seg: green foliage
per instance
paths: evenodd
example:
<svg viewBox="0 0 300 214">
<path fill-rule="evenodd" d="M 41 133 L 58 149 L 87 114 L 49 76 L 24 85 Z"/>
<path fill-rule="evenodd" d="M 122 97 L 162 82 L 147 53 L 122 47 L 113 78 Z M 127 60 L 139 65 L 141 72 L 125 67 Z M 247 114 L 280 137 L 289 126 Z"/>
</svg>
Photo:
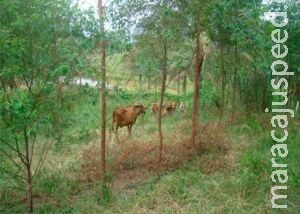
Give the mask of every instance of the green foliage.
<svg viewBox="0 0 300 214">
<path fill-rule="evenodd" d="M 61 76 L 75 76 L 75 68 L 78 61 L 82 62 L 85 58 L 82 53 L 94 45 L 96 34 L 92 35 L 98 25 L 94 17 L 90 12 L 81 11 L 74 2 L 68 0 L 47 2 L 34 0 L 35 1 L 6 1 L 1 5 L 0 38 L 0 82 L 1 86 L 0 97 L 0 124 L 1 140 L 0 149 L 1 157 L 4 157 L 6 165 L 1 167 L 0 171 L 6 175 L 1 177 L 1 184 L 6 187 L 16 187 L 20 190 L 29 189 L 27 197 L 32 198 L 32 189 L 38 173 L 54 138 L 61 142 L 63 122 L 63 113 L 68 111 L 70 103 L 69 96 L 63 93 Z M 32 201 L 27 205 L 28 212 L 32 212 Z M 36 153 L 40 157 L 35 157 Z"/>
<path fill-rule="evenodd" d="M 185 213 L 196 212 L 204 213 L 221 211 L 227 213 L 249 213 L 254 212 L 265 213 L 270 211 L 268 206 L 269 200 L 267 196 L 270 190 L 270 174 L 272 170 L 270 166 L 270 148 L 275 143 L 270 137 L 269 130 L 265 130 L 259 121 L 259 116 L 249 119 L 241 119 L 239 123 L 227 130 L 232 138 L 231 146 L 243 147 L 233 156 L 237 159 L 235 165 L 222 172 L 216 172 L 212 174 L 205 173 L 205 168 L 218 157 L 211 154 L 202 155 L 184 165 L 177 170 L 161 176 L 159 180 L 152 178 L 148 179 L 145 185 L 128 190 L 112 189 L 108 186 L 104 186 L 100 183 L 91 184 L 88 186 L 72 177 L 77 170 L 78 165 L 77 161 L 63 167 L 55 164 L 55 169 L 41 171 L 35 186 L 35 190 L 51 202 L 42 203 L 36 207 L 36 212 L 61 213 L 70 212 L 74 213 L 91 212 L 114 213 L 120 210 L 125 213 L 138 213 L 142 210 L 164 213 L 165 212 L 175 212 L 179 209 Z M 88 137 L 77 137 L 67 141 L 72 142 L 64 147 L 67 154 L 74 154 L 71 145 L 81 142 L 90 142 L 90 138 L 94 136 L 93 130 L 98 129 L 99 102 L 93 107 L 93 101 L 98 95 L 96 91 L 84 95 L 68 115 L 68 133 L 73 131 L 78 132 L 82 129 L 90 132 Z M 298 154 L 299 146 L 297 142 L 298 137 L 297 120 L 290 123 L 288 147 L 290 155 L 283 161 L 288 163 L 289 179 L 288 184 L 289 188 L 288 199 L 291 213 L 296 210 L 298 192 L 299 174 Z M 136 101 L 144 104 L 155 98 L 153 93 L 147 93 L 140 96 L 140 92 L 122 92 L 108 95 L 108 117 L 115 106 L 126 104 L 130 104 Z M 145 118 L 139 118 L 138 124 L 144 120 L 147 125 L 144 129 L 135 125 L 134 132 L 148 135 L 156 133 L 156 127 L 155 120 L 147 113 Z M 184 119 L 178 115 L 174 114 L 163 118 L 164 132 L 174 134 L 174 126 Z M 192 94 L 185 96 L 166 94 L 166 100 L 185 100 L 190 106 Z M 18 212 L 25 207 L 11 206 L 7 212 L 14 211 Z M 60 150 L 51 157 L 62 157 L 64 153 Z M 83 120 L 86 126 L 81 126 Z M 144 133 L 148 128 L 149 134 Z"/>
<path fill-rule="evenodd" d="M 270 174 L 279 168 L 272 168 L 270 159 L 274 157 L 271 154 L 271 147 L 278 143 L 271 138 L 270 131 L 266 130 L 262 134 L 255 136 L 249 147 L 244 151 L 240 157 L 240 178 L 237 186 L 241 187 L 240 191 L 243 192 L 245 198 L 255 204 L 261 203 L 260 200 L 265 200 L 265 196 L 269 194 L 270 190 L 270 185 L 274 186 L 276 183 L 272 182 L 270 183 Z M 288 170 L 288 181 L 286 184 L 288 188 L 287 194 L 289 199 L 284 202 L 289 205 L 288 206 L 291 213 L 295 209 L 296 197 L 299 193 L 299 188 L 296 188 L 299 182 L 299 165 L 297 160 L 299 157 L 299 144 L 297 143 L 296 136 L 297 123 L 292 122 L 291 128 L 288 129 L 289 133 L 288 141 L 283 142 L 287 144 L 289 153 L 287 157 L 283 158 L 275 158 L 276 163 L 287 164 L 288 168 L 280 168 Z M 257 127 L 260 125 L 252 123 L 251 130 L 260 130 L 262 129 Z"/>
<path fill-rule="evenodd" d="M 261 154 L 269 153 L 268 149 L 268 142 L 271 138 L 265 138 L 253 147 L 249 148 L 241 157 L 241 168 L 242 170 L 240 182 L 241 182 L 240 186 L 244 189 L 245 195 L 243 196 L 247 198 L 250 197 L 254 197 L 261 194 L 261 193 L 266 194 L 269 189 L 269 180 L 265 179 L 270 175 L 270 156 Z"/>
<path fill-rule="evenodd" d="M 56 170 L 49 173 L 45 170 L 41 172 L 40 171 L 40 175 L 36 183 L 36 184 L 35 188 L 39 190 L 40 190 L 43 195 L 47 195 L 57 198 L 55 199 L 61 200 L 69 196 L 70 195 L 79 194 L 81 191 L 83 187 L 81 183 L 77 181 L 67 177 L 62 170 Z M 63 191 L 60 190 L 63 189 Z"/>
<path fill-rule="evenodd" d="M 111 200 L 111 191 L 107 184 L 101 184 L 101 195 L 97 195 L 96 197 L 96 201 L 100 203 L 102 205 L 107 205 Z"/>
<path fill-rule="evenodd" d="M 79 102 L 83 104 L 79 106 L 77 104 L 67 116 L 64 121 L 63 127 L 65 131 L 64 141 L 70 143 L 89 142 L 94 135 L 95 131 L 99 129 L 99 104 L 94 102 L 93 98 L 91 99 L 81 99 Z M 84 125 L 82 125 L 82 124 L 84 120 Z"/>
<path fill-rule="evenodd" d="M 114 107 L 139 103 L 147 106 L 159 100 L 159 87 L 152 89 L 160 84 L 163 54 L 163 43 L 167 45 L 168 58 L 166 67 L 169 75 L 168 90 L 184 83 L 184 77 L 193 82 L 193 68 L 195 25 L 200 13 L 201 39 L 205 60 L 200 89 L 201 121 L 214 121 L 220 105 L 220 59 L 218 51 L 221 43 L 225 46 L 224 63 L 226 72 L 227 110 L 232 98 L 233 83 L 236 82 L 236 105 L 238 109 L 258 112 L 269 106 L 271 101 L 279 98 L 270 98 L 270 66 L 274 59 L 269 51 L 273 44 L 270 37 L 273 27 L 269 22 L 261 20 L 262 10 L 286 10 L 289 16 L 289 24 L 284 28 L 290 34 L 286 44 L 289 49 L 288 57 L 284 58 L 289 64 L 289 70 L 295 72 L 295 78 L 289 78 L 293 101 L 300 100 L 297 90 L 299 83 L 299 5 L 299 1 L 288 1 L 288 8 L 284 9 L 283 5 L 272 3 L 266 7 L 261 5 L 262 1 L 165 1 L 133 1 L 113 0 L 107 9 L 106 18 L 110 19 L 113 30 L 106 32 L 107 53 L 111 59 L 107 65 L 108 77 L 118 85 L 125 84 L 131 91 L 121 89 L 107 92 L 107 112 L 108 124 Z M 33 170 L 38 161 L 44 158 L 41 148 L 55 138 L 61 146 L 51 151 L 54 159 L 62 157 L 64 148 L 71 154 L 74 147 L 89 143 L 99 137 L 100 120 L 99 90 L 85 86 L 75 86 L 71 84 L 74 77 L 84 76 L 99 80 L 98 76 L 97 47 L 102 35 L 98 32 L 99 24 L 92 11 L 83 11 L 71 0 L 56 0 L 49 2 L 34 0 L 30 1 L 5 1 L 1 3 L 0 40 L 0 130 L 1 136 L 0 151 L 0 210 L 7 213 L 25 213 L 26 205 L 10 202 L 23 197 L 17 189 L 10 190 L 4 187 L 24 188 L 24 169 L 20 167 L 28 145 L 33 156 Z M 237 148 L 232 155 L 236 160 L 235 166 L 212 175 L 206 174 L 204 168 L 216 158 L 208 151 L 209 161 L 199 166 L 207 156 L 201 156 L 183 166 L 177 171 L 161 176 L 161 180 L 148 179 L 146 185 L 133 189 L 134 195 L 122 190 L 111 189 L 106 185 L 99 183 L 89 186 L 74 178 L 74 165 L 80 166 L 80 161 L 66 167 L 67 173 L 56 165 L 41 171 L 31 172 L 34 176 L 34 190 L 38 193 L 36 200 L 42 200 L 35 213 L 116 213 L 120 212 L 139 213 L 147 211 L 157 213 L 266 213 L 270 212 L 267 205 L 270 186 L 270 149 L 275 143 L 259 119 L 254 117 L 248 118 L 248 113 L 242 112 L 242 119 L 227 132 L 232 133 L 232 146 Z M 276 159 L 288 163 L 288 200 L 291 213 L 298 211 L 299 181 L 299 122 L 296 118 L 289 126 L 289 137 L 287 142 L 290 154 L 284 160 Z M 189 126 L 180 127 L 184 123 L 188 123 L 194 90 L 190 89 L 187 94 L 165 93 L 164 101 L 186 102 L 186 110 L 184 116 L 175 113 L 163 119 L 163 131 L 168 142 L 169 135 L 175 135 L 182 131 L 182 138 L 191 131 Z M 148 113 L 140 117 L 134 131 L 139 134 L 136 138 L 152 142 L 157 130 L 155 119 Z M 145 89 L 149 79 L 152 90 Z"/>
</svg>

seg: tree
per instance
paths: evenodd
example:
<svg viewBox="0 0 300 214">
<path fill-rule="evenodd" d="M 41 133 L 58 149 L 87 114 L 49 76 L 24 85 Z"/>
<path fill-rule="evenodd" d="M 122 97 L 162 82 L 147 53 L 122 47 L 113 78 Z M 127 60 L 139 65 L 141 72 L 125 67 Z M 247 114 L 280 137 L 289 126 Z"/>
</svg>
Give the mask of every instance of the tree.
<svg viewBox="0 0 300 214">
<path fill-rule="evenodd" d="M 81 12 L 70 0 L 57 1 L 55 0 L 48 4 L 37 0 L 15 2 L 7 1 L 3 3 L 0 11 L 1 15 L 0 46 L 1 55 L 0 76 L 1 87 L 0 92 L 0 122 L 1 142 L 0 147 L 1 161 L 0 170 L 4 175 L 5 182 L 9 187 L 13 187 L 26 192 L 28 212 L 33 212 L 33 198 L 34 184 L 48 152 L 52 145 L 55 134 L 54 124 L 57 118 L 61 119 L 62 103 L 62 96 L 60 88 L 60 76 L 65 75 L 76 66 L 76 60 L 82 53 L 81 44 L 88 40 L 85 34 L 89 32 L 93 23 L 87 23 L 85 18 L 93 14 Z M 59 88 L 56 90 L 56 82 Z"/>
<path fill-rule="evenodd" d="M 157 126 L 158 124 L 159 143 L 157 160 L 160 164 L 163 144 L 163 135 L 161 127 L 162 108 L 166 87 L 166 83 L 168 67 L 168 51 L 174 43 L 175 39 L 178 39 L 182 28 L 182 18 L 181 14 L 177 9 L 178 2 L 164 0 L 160 0 L 152 2 L 146 1 L 119 1 L 117 0 L 112 2 L 111 7 L 111 11 L 119 11 L 118 15 L 112 18 L 114 24 L 113 25 L 118 27 L 121 26 L 130 29 L 134 28 L 133 32 L 128 32 L 129 35 L 133 34 L 133 39 L 134 46 L 138 48 L 137 53 L 133 55 L 138 59 L 140 53 L 145 53 L 148 51 L 147 57 L 145 55 L 147 66 L 151 66 L 152 70 L 160 72 L 161 78 L 160 105 L 160 110 L 158 115 Z M 140 75 L 146 73 L 141 71 Z M 175 21 L 177 25 L 173 25 Z M 143 62 L 141 60 L 135 62 Z"/>
<path fill-rule="evenodd" d="M 298 1 L 288 1 L 288 9 L 286 10 L 288 15 L 289 21 L 285 28 L 287 30 L 288 34 L 288 40 L 286 41 L 286 45 L 288 48 L 288 54 L 286 58 L 287 62 L 289 66 L 289 70 L 290 72 L 294 72 L 294 77 L 289 76 L 288 79 L 290 85 L 288 90 L 289 98 L 290 102 L 288 107 L 292 109 L 294 108 L 298 111 L 297 106 L 299 107 L 300 97 L 300 72 L 298 68 L 299 68 L 300 51 L 298 47 L 299 47 L 300 43 L 299 39 L 300 31 L 299 27 L 300 10 L 299 5 L 300 7 L 300 2 Z M 280 11 L 284 11 L 283 7 Z"/>
<path fill-rule="evenodd" d="M 105 175 L 106 169 L 105 162 L 105 155 L 106 151 L 105 147 L 106 131 L 106 94 L 105 96 L 106 90 L 106 73 L 105 56 L 106 58 L 105 51 L 105 35 L 104 22 L 104 18 L 102 0 L 98 0 L 99 17 L 100 21 L 100 30 L 102 37 L 100 44 L 101 58 L 101 174 L 102 180 L 105 184 L 106 180 Z"/>
<path fill-rule="evenodd" d="M 197 129 L 196 130 L 197 124 L 197 106 L 199 95 L 199 82 L 201 67 L 200 68 L 201 63 L 200 58 L 201 60 L 200 51 L 200 32 L 201 34 L 200 27 L 200 16 L 199 11 L 196 11 L 196 20 L 195 24 L 196 29 L 195 38 L 195 53 L 194 72 L 194 89 L 192 117 L 192 136 L 191 138 L 194 145 L 195 145 L 196 141 Z"/>
<path fill-rule="evenodd" d="M 180 3 L 180 7 L 184 12 L 185 17 L 186 15 L 186 25 L 190 26 L 190 30 L 187 35 L 193 38 L 194 44 L 194 53 L 193 62 L 194 68 L 193 66 L 194 73 L 193 78 L 194 88 L 192 113 L 191 134 L 191 141 L 195 146 L 196 141 L 198 120 L 199 112 L 198 103 L 200 95 L 200 91 L 201 73 L 204 57 L 203 48 L 201 42 L 201 33 L 203 25 L 206 19 L 204 16 L 204 11 L 207 10 L 209 3 L 208 1 L 185 1 Z"/>
<path fill-rule="evenodd" d="M 249 2 L 234 0 L 235 1 L 219 2 L 212 4 L 209 11 L 210 15 L 210 20 L 207 28 L 209 37 L 219 48 L 220 57 L 212 59 L 221 63 L 219 67 L 221 74 L 222 90 L 220 116 L 219 121 L 220 123 L 225 109 L 224 103 L 226 103 L 225 99 L 231 99 L 231 121 L 233 121 L 235 103 L 239 95 L 242 103 L 251 115 L 252 110 L 261 111 L 268 102 L 268 86 L 266 83 L 268 76 L 267 69 L 270 58 L 265 50 L 270 44 L 266 32 L 266 26 L 261 18 L 262 10 L 261 1 L 254 0 Z M 225 88 L 230 89 L 230 85 L 232 90 L 232 96 L 225 96 Z M 222 19 L 217 18 L 222 16 Z"/>
</svg>

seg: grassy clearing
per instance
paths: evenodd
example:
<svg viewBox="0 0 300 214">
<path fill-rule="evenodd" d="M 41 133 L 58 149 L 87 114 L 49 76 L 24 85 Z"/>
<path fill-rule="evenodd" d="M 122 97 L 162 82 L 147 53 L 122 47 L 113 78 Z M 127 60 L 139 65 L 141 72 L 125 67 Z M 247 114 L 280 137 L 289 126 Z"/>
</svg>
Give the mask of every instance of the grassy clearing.
<svg viewBox="0 0 300 214">
<path fill-rule="evenodd" d="M 115 54 L 111 56 L 107 57 L 107 80 L 113 85 L 118 86 L 119 89 L 129 90 L 130 91 L 134 91 L 138 89 L 142 91 L 148 91 L 155 92 L 159 93 L 161 86 L 160 81 L 156 81 L 155 78 L 150 79 L 150 91 L 148 88 L 149 79 L 147 77 L 146 73 L 144 73 L 141 80 L 138 74 L 134 70 L 130 68 L 130 65 L 127 65 L 129 59 L 128 58 L 127 53 L 122 53 L 118 54 Z M 166 92 L 173 94 L 177 94 L 177 87 L 178 87 L 176 82 L 167 82 L 167 88 Z M 193 92 L 193 86 L 191 80 L 187 79 L 187 93 Z"/>
<path fill-rule="evenodd" d="M 161 170 L 157 170 L 156 161 L 156 147 L 158 143 L 156 122 L 155 118 L 149 114 L 139 117 L 136 124 L 133 128 L 133 139 L 127 139 L 127 129 L 121 129 L 121 142 L 117 144 L 107 141 L 108 187 L 99 183 L 100 152 L 99 119 L 99 103 L 94 102 L 99 94 L 95 93 L 76 105 L 65 122 L 63 144 L 51 150 L 45 162 L 44 168 L 39 175 L 34 187 L 35 213 L 298 213 L 299 207 L 299 184 L 300 180 L 299 149 L 299 128 L 300 122 L 297 118 L 289 123 L 288 157 L 282 161 L 287 162 L 289 175 L 288 188 L 288 199 L 281 202 L 288 204 L 288 210 L 271 210 L 270 205 L 270 189 L 272 185 L 270 175 L 272 171 L 270 147 L 275 143 L 270 136 L 270 115 L 257 115 L 251 118 L 242 118 L 232 126 L 222 125 L 218 137 L 216 127 L 217 111 L 212 108 L 201 110 L 201 122 L 198 128 L 198 138 L 196 148 L 190 145 L 188 139 L 190 131 L 189 107 L 185 115 L 181 116 L 177 112 L 163 119 L 164 145 L 163 160 Z M 0 213 L 25 213 L 23 193 L 13 189 L 7 189 L 2 182 L 0 201 Z M 108 109 L 112 110 L 118 103 L 131 104 L 134 100 L 143 103 L 150 102 L 154 99 L 154 95 L 147 95 L 145 99 L 134 94 L 122 93 L 118 95 L 111 94 L 109 98 Z M 166 100 L 184 100 L 184 98 L 171 95 L 167 95 Z M 108 110 L 108 118 L 111 116 Z"/>
</svg>

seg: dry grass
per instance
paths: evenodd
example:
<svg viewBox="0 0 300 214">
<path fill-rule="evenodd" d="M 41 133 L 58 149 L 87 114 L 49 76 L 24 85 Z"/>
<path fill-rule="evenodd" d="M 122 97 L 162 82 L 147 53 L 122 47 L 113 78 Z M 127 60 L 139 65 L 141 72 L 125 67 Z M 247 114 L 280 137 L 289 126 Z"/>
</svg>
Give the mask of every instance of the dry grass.
<svg viewBox="0 0 300 214">
<path fill-rule="evenodd" d="M 112 146 L 108 147 L 107 152 L 108 159 L 107 170 L 113 175 L 115 188 L 124 188 L 144 184 L 149 178 L 155 175 L 176 170 L 183 164 L 191 160 L 196 156 L 203 155 L 207 160 L 207 154 L 212 155 L 213 159 L 207 164 L 203 165 L 204 172 L 211 173 L 218 171 L 222 171 L 228 167 L 226 159 L 232 158 L 228 153 L 230 149 L 229 138 L 224 131 L 224 126 L 218 127 L 216 123 L 207 123 L 199 125 L 195 145 L 180 132 L 185 127 L 175 127 L 174 134 L 164 134 L 165 143 L 162 152 L 162 160 L 160 164 L 157 163 L 158 143 L 158 139 L 153 142 L 144 142 L 136 140 L 129 140 L 121 142 Z M 82 170 L 84 181 L 89 182 L 96 182 L 100 180 L 100 143 L 93 142 L 82 150 L 83 161 Z"/>
</svg>

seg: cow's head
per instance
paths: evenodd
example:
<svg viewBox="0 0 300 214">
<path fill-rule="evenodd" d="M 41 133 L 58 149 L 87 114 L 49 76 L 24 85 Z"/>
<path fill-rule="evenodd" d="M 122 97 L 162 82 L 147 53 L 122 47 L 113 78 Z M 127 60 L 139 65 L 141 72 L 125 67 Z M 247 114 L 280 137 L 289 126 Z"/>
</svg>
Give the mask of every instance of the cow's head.
<svg viewBox="0 0 300 214">
<path fill-rule="evenodd" d="M 170 106 L 172 110 L 176 109 L 176 103 L 173 101 L 172 100 L 169 104 L 169 106 Z"/>
<path fill-rule="evenodd" d="M 146 107 L 145 107 L 141 104 L 136 104 L 135 106 L 134 104 L 135 113 L 136 111 L 137 115 L 139 115 L 143 113 L 144 115 L 146 112 Z"/>
</svg>

